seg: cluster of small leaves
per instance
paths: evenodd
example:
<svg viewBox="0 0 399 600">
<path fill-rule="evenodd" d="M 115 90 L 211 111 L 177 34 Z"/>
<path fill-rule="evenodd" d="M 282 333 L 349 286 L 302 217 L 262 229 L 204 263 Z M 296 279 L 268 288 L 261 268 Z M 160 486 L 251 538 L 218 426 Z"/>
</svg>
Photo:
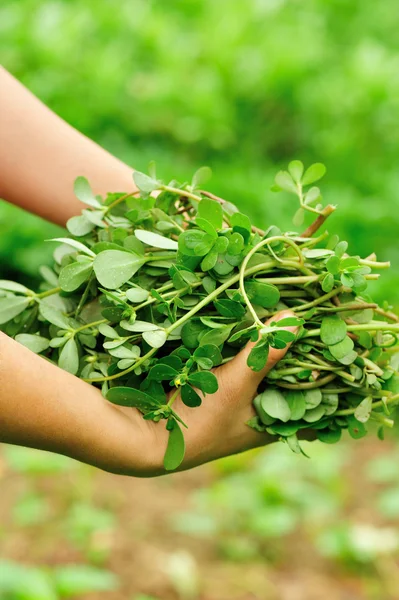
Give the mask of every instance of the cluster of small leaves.
<svg viewBox="0 0 399 600">
<path fill-rule="evenodd" d="M 296 194 L 300 205 L 293 222 L 298 228 L 306 212 L 317 214 L 317 221 L 304 232 L 283 232 L 275 225 L 262 232 L 232 204 L 198 188 L 210 176 L 207 168 L 200 169 L 189 183 L 164 183 L 158 179 L 152 164 L 147 175 L 135 171 L 134 180 L 139 192 L 109 194 L 105 199 L 94 195 L 87 180 L 80 176 L 75 183 L 75 194 L 85 206 L 81 215 L 71 218 L 66 225 L 71 237 L 57 238 L 53 269 L 41 267 L 43 282 L 37 293 L 16 282 L 0 281 L 0 327 L 19 342 L 69 372 L 100 388 L 110 402 L 140 410 L 146 420 L 165 421 L 170 436 L 164 462 L 166 470 L 177 469 L 184 457 L 184 438 L 181 427 L 186 425 L 172 405 L 179 394 L 186 407 L 196 408 L 219 388 L 213 368 L 232 359 L 249 340 L 256 342 L 248 358 L 248 366 L 256 372 L 264 369 L 271 348 L 282 349 L 292 344 L 284 359 L 264 378 L 254 402 L 257 414 L 248 425 L 284 439 L 296 453 L 301 451 L 296 434 L 302 429 L 314 429 L 319 439 L 328 443 L 338 441 L 344 428 L 355 438 L 366 434 L 365 423 L 372 418 L 382 426 L 390 426 L 389 407 L 395 404 L 399 389 L 397 342 L 398 318 L 386 307 L 377 307 L 365 293 L 368 279 L 376 278 L 371 269 L 388 266 L 372 257 L 367 260 L 347 255 L 347 243 L 327 234 L 314 235 L 333 207 L 323 207 L 319 188 L 309 187 L 324 175 L 325 167 L 318 163 L 304 170 L 301 161 L 293 161 L 286 170 L 277 174 L 274 190 Z M 263 325 L 264 320 L 289 307 L 296 316 Z"/>
</svg>

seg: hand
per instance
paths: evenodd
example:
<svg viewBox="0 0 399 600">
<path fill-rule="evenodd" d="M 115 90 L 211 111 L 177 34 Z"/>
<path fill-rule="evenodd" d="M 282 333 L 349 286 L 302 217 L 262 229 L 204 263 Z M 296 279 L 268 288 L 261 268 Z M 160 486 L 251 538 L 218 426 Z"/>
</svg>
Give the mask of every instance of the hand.
<svg viewBox="0 0 399 600">
<path fill-rule="evenodd" d="M 214 372 L 218 379 L 219 389 L 216 393 L 205 397 L 201 406 L 194 409 L 186 407 L 178 396 L 172 407 L 188 426 L 188 429 L 183 428 L 186 445 L 185 459 L 179 470 L 188 469 L 205 462 L 267 444 L 276 439 L 268 434 L 257 432 L 245 424 L 255 414 L 252 403 L 259 384 L 272 367 L 285 355 L 288 347 L 283 350 L 270 349 L 267 365 L 262 371 L 255 373 L 246 365 L 247 357 L 254 343 L 248 343 L 246 347 L 231 361 L 215 369 Z M 118 407 L 111 405 L 110 409 L 117 413 L 126 427 L 134 434 L 134 428 L 140 428 L 141 441 L 140 446 L 143 461 L 131 455 L 128 447 L 120 448 L 120 469 L 116 470 L 122 473 L 143 476 L 161 475 L 165 472 L 162 465 L 168 437 L 164 421 L 157 423 L 143 420 L 137 410 Z M 294 314 L 286 310 L 277 317 L 281 319 Z M 285 328 L 295 333 L 295 327 Z"/>
</svg>

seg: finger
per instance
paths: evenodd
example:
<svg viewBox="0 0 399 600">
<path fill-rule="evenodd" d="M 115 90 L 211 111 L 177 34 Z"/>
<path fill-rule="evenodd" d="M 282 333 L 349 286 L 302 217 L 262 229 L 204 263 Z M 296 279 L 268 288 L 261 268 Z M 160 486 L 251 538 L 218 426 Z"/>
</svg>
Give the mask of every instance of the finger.
<svg viewBox="0 0 399 600">
<path fill-rule="evenodd" d="M 236 380 L 239 373 L 241 383 L 248 387 L 252 387 L 256 388 L 269 371 L 284 357 L 291 344 L 290 343 L 283 349 L 270 348 L 266 364 L 264 368 L 257 372 L 253 371 L 247 364 L 247 360 L 250 353 L 256 342 L 248 342 L 247 344 L 233 360 L 225 365 L 228 369 L 228 375 Z M 265 326 L 269 325 L 271 322 L 275 322 L 286 318 L 295 316 L 293 312 L 289 310 L 284 310 L 266 321 Z M 296 333 L 299 327 L 289 326 L 282 329 Z"/>
</svg>

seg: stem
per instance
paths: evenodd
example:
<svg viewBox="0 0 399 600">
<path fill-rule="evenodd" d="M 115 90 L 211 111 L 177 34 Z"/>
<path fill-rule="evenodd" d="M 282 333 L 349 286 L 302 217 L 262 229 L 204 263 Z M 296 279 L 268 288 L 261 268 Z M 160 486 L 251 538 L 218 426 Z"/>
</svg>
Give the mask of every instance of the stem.
<svg viewBox="0 0 399 600">
<path fill-rule="evenodd" d="M 305 238 L 312 237 L 315 232 L 322 226 L 328 217 L 330 215 L 334 212 L 336 207 L 332 205 L 328 205 L 328 206 L 324 208 L 321 214 L 317 218 L 300 236 Z M 306 205 L 301 204 L 304 209 Z M 308 210 L 311 207 L 307 207 Z"/>
<path fill-rule="evenodd" d="M 113 380 L 125 375 L 138 367 L 155 353 L 159 349 L 153 348 L 142 357 L 135 363 L 131 366 L 123 371 L 110 376 L 94 378 L 88 378 L 82 379 L 89 383 L 96 382 L 100 382 Z"/>
<path fill-rule="evenodd" d="M 381 400 L 376 402 L 372 404 L 372 410 L 383 407 L 385 405 L 389 405 L 394 406 L 399 404 L 399 393 L 388 398 L 383 401 Z M 352 408 L 346 409 L 338 411 L 333 416 L 345 416 L 354 414 L 357 408 L 356 406 Z"/>
<path fill-rule="evenodd" d="M 35 294 L 34 298 L 37 299 L 41 299 L 60 292 L 61 291 L 61 287 L 56 287 L 38 294 Z"/>
<path fill-rule="evenodd" d="M 202 200 L 201 196 L 192 193 L 185 190 L 173 187 L 166 185 L 162 185 L 158 188 L 160 189 L 172 193 L 179 195 L 181 197 L 187 197 L 192 199 L 198 202 Z"/>
<path fill-rule="evenodd" d="M 360 259 L 359 262 L 360 264 L 371 267 L 372 268 L 385 269 L 390 268 L 391 265 L 389 261 L 381 262 L 368 260 L 366 259 Z"/>
<path fill-rule="evenodd" d="M 314 300 L 306 304 L 295 307 L 292 308 L 293 311 L 302 311 L 302 310 L 311 308 L 326 301 L 342 292 L 344 286 L 340 286 L 342 287 L 337 288 Z"/>
<path fill-rule="evenodd" d="M 95 276 L 93 271 L 90 276 L 82 296 L 79 301 L 78 305 L 75 312 L 75 316 L 76 318 L 82 309 L 87 298 L 90 286 Z"/>
<path fill-rule="evenodd" d="M 297 389 L 301 390 L 302 389 L 312 389 L 324 386 L 326 384 L 335 379 L 337 375 L 334 373 L 329 375 L 314 382 L 309 382 L 294 384 L 285 383 L 276 381 L 276 385 L 284 388 L 296 390 Z"/>
<path fill-rule="evenodd" d="M 74 330 L 74 335 L 79 332 L 89 328 L 95 327 L 101 324 L 106 323 L 109 321 L 106 319 L 102 319 L 84 325 Z"/>
<path fill-rule="evenodd" d="M 239 283 L 240 291 L 256 324 L 262 327 L 263 324 L 258 317 L 256 312 L 251 303 L 245 289 L 244 281 L 246 269 L 249 261 L 258 250 L 264 246 L 269 244 L 274 241 L 282 241 L 292 247 L 293 247 L 299 258 L 299 264 L 303 265 L 303 256 L 298 246 L 291 240 L 282 236 L 271 236 L 255 245 L 246 256 L 241 266 L 239 274 Z"/>
<path fill-rule="evenodd" d="M 105 212 L 104 211 L 104 216 L 111 210 L 116 206 L 121 203 L 128 198 L 140 194 L 140 193 L 139 189 L 137 191 L 125 194 L 111 203 L 111 204 L 107 206 Z"/>
<path fill-rule="evenodd" d="M 166 406 L 169 408 L 173 405 L 174 402 L 177 398 L 180 392 L 180 391 L 179 387 L 177 387 L 171 396 Z"/>
</svg>

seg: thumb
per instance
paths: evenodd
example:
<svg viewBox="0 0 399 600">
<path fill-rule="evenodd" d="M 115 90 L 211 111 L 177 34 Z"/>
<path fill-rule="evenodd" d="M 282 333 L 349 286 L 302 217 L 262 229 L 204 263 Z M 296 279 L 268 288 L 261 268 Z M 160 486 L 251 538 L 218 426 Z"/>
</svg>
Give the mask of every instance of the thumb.
<svg viewBox="0 0 399 600">
<path fill-rule="evenodd" d="M 237 378 L 239 372 L 242 384 L 247 388 L 252 388 L 256 389 L 261 381 L 267 374 L 285 355 L 291 344 L 290 343 L 283 349 L 270 348 L 266 364 L 262 370 L 255 372 L 247 365 L 247 359 L 252 349 L 257 342 L 248 342 L 244 348 L 239 352 L 235 359 L 225 365 L 230 371 L 229 375 L 233 378 Z M 272 322 L 276 322 L 289 317 L 295 317 L 295 314 L 289 310 L 284 310 L 267 320 L 264 325 L 268 326 Z M 282 329 L 296 333 L 299 327 L 293 326 L 289 326 Z"/>
</svg>

